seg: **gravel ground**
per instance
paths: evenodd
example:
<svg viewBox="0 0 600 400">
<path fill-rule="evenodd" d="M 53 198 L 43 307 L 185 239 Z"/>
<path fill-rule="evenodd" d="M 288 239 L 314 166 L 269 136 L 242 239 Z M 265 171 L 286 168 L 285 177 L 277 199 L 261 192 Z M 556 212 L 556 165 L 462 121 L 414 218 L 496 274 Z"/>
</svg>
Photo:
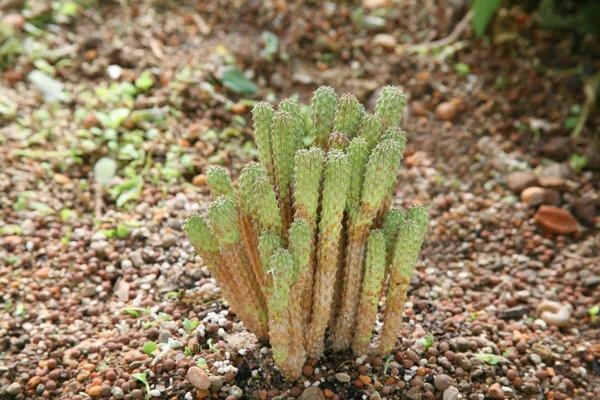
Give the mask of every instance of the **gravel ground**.
<svg viewBox="0 0 600 400">
<path fill-rule="evenodd" d="M 324 399 L 600 399 L 600 320 L 599 151 L 593 139 L 600 127 L 600 115 L 591 115 L 580 139 L 568 135 L 585 99 L 581 84 L 587 77 L 579 65 L 598 67 L 598 40 L 535 30 L 527 13 L 510 9 L 494 24 L 490 38 L 475 41 L 467 31 L 453 44 L 419 56 L 405 46 L 446 36 L 465 10 L 432 8 L 435 2 L 406 2 L 386 8 L 387 1 L 372 0 L 341 7 L 299 1 L 260 7 L 229 0 L 213 6 L 161 1 L 69 8 L 69 2 L 28 2 L 30 9 L 9 9 L 10 2 L 0 0 L 1 22 L 14 28 L 21 54 L 0 54 L 0 126 L 0 294 L 0 398 L 113 399 L 279 398 Z M 242 164 L 256 156 L 249 121 L 253 101 L 297 94 L 303 102 L 320 83 L 335 87 L 338 93 L 353 92 L 368 105 L 385 84 L 401 85 L 412 97 L 403 123 L 409 142 L 397 188 L 396 205 L 426 204 L 431 214 L 431 226 L 412 283 L 396 350 L 386 358 L 328 354 L 321 360 L 308 360 L 299 382 L 285 382 L 274 367 L 269 347 L 262 347 L 230 312 L 216 284 L 183 235 L 182 223 L 191 212 L 203 210 L 208 199 L 204 173 L 210 163 L 221 163 L 236 177 Z M 223 78 L 223 71 L 236 64 L 258 88 L 247 92 Z M 118 160 L 115 171 L 103 161 L 103 157 Z"/>
</svg>

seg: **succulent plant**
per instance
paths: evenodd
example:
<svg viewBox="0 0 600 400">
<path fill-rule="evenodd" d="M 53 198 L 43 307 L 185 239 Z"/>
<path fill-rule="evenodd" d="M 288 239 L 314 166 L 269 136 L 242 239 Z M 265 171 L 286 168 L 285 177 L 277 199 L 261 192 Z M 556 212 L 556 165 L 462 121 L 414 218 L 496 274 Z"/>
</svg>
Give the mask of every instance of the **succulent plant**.
<svg viewBox="0 0 600 400">
<path fill-rule="evenodd" d="M 298 379 L 307 357 L 321 357 L 328 346 L 335 351 L 351 350 L 357 355 L 372 353 L 387 355 L 392 349 L 400 326 L 409 283 L 428 224 L 428 217 L 424 207 L 410 207 L 406 213 L 389 208 L 407 138 L 398 125 L 407 98 L 399 88 L 389 86 L 383 89 L 373 114 L 366 114 L 363 105 L 352 95 L 345 95 L 338 99 L 333 88 L 321 87 L 314 92 L 310 107 L 312 125 L 305 127 L 298 103 L 290 99 L 281 100 L 277 110 L 267 103 L 259 102 L 253 109 L 254 129 L 260 163 L 249 163 L 242 169 L 236 189 L 224 167 L 212 167 L 206 172 L 212 200 L 207 217 L 196 214 L 189 216 L 184 228 L 192 246 L 202 258 L 221 288 L 232 309 L 246 326 L 261 340 L 272 345 L 274 362 L 286 379 Z M 381 334 L 376 346 L 372 341 L 372 331 L 377 319 L 378 305 L 387 276 L 389 282 L 386 295 L 387 301 Z M 312 135 L 313 147 L 303 148 L 302 139 L 305 129 Z"/>
</svg>

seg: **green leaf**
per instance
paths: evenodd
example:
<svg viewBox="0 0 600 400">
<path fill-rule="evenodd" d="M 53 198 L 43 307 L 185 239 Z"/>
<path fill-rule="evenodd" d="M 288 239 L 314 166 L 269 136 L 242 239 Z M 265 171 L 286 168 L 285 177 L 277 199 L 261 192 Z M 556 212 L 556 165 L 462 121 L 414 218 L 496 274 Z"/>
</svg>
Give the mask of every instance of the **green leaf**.
<svg viewBox="0 0 600 400">
<path fill-rule="evenodd" d="M 485 33 L 487 29 L 489 23 L 496 12 L 501 3 L 501 0 L 475 0 L 473 8 L 473 13 L 472 26 L 474 30 L 477 37 L 482 37 Z"/>
<path fill-rule="evenodd" d="M 463 75 L 466 75 L 470 73 L 471 71 L 470 67 L 468 64 L 462 63 L 456 63 L 454 66 L 455 71 Z"/>
<path fill-rule="evenodd" d="M 209 338 L 206 343 L 210 350 L 216 353 L 217 349 L 213 342 L 212 338 Z"/>
<path fill-rule="evenodd" d="M 144 92 L 151 88 L 154 84 L 154 80 L 151 72 L 147 70 L 145 70 L 136 78 L 135 83 L 136 88 Z"/>
<path fill-rule="evenodd" d="M 476 354 L 475 356 L 480 360 L 485 363 L 491 365 L 496 365 L 500 362 L 500 358 L 497 356 L 493 354 Z"/>
<path fill-rule="evenodd" d="M 433 335 L 430 331 L 424 339 L 423 345 L 427 348 L 431 347 L 433 345 L 434 339 Z"/>
<path fill-rule="evenodd" d="M 596 320 L 599 313 L 600 315 L 600 305 L 595 305 L 587 310 L 587 311 L 590 316 L 591 322 L 596 322 Z"/>
<path fill-rule="evenodd" d="M 122 239 L 127 237 L 129 233 L 129 229 L 125 225 L 121 224 L 119 224 L 116 229 L 116 235 L 117 237 Z"/>
<path fill-rule="evenodd" d="M 258 90 L 256 85 L 245 77 L 243 73 L 237 69 L 233 68 L 227 70 L 223 72 L 220 79 L 224 86 L 239 94 L 255 94 Z"/>
<path fill-rule="evenodd" d="M 147 394 L 149 391 L 150 393 L 150 387 L 147 381 L 146 374 L 144 373 L 139 373 L 137 374 L 132 374 L 131 377 L 141 382 L 145 385 Z"/>
<path fill-rule="evenodd" d="M 29 81 L 42 93 L 44 99 L 47 103 L 62 102 L 66 102 L 70 100 L 70 97 L 63 91 L 64 87 L 63 83 L 51 77 L 39 70 L 33 70 L 28 76 Z"/>
<path fill-rule="evenodd" d="M 568 130 L 571 130 L 575 128 L 578 122 L 579 118 L 579 116 L 571 116 L 564 121 L 564 128 Z"/>
<path fill-rule="evenodd" d="M 273 56 L 277 53 L 278 47 L 278 37 L 274 33 L 267 31 L 262 33 L 261 37 L 264 43 L 264 48 L 260 52 L 260 56 L 268 60 L 272 60 Z"/>
<path fill-rule="evenodd" d="M 51 207 L 44 203 L 40 202 L 31 202 L 29 206 L 31 210 L 37 211 L 43 214 L 49 214 L 54 213 L 54 209 L 51 208 Z"/>
<path fill-rule="evenodd" d="M 204 369 L 208 369 L 208 366 L 206 360 L 203 358 L 202 358 L 198 360 L 197 365 L 200 368 Z"/>
<path fill-rule="evenodd" d="M 16 225 L 7 225 L 0 227 L 0 235 L 4 236 L 9 235 L 20 235 L 22 234 L 22 230 L 20 226 Z"/>
<path fill-rule="evenodd" d="M 76 217 L 77 215 L 76 211 L 70 209 L 66 209 L 66 208 L 60 211 L 61 220 L 64 222 L 65 222 L 72 217 Z"/>
<path fill-rule="evenodd" d="M 146 342 L 143 346 L 143 352 L 148 355 L 155 351 L 158 347 L 156 343 L 152 342 Z"/>
<path fill-rule="evenodd" d="M 94 178 L 100 185 L 105 186 L 108 182 L 111 179 L 115 176 L 117 167 L 117 163 L 112 159 L 104 157 L 97 161 L 94 167 Z"/>
<path fill-rule="evenodd" d="M 199 323 L 198 319 L 195 319 L 191 320 L 185 319 L 183 323 L 185 331 L 188 332 L 189 332 L 196 328 L 199 324 Z"/>
<path fill-rule="evenodd" d="M 588 162 L 587 158 L 578 154 L 573 154 L 571 157 L 570 162 L 569 162 L 572 169 L 576 171 L 579 171 L 586 167 Z"/>
</svg>

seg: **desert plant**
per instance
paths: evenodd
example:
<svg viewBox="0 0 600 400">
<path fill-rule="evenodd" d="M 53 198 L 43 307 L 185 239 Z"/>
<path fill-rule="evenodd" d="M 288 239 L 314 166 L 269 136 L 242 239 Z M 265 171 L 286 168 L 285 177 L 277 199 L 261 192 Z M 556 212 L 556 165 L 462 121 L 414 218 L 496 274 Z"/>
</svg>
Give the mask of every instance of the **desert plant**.
<svg viewBox="0 0 600 400">
<path fill-rule="evenodd" d="M 406 140 L 399 126 L 407 96 L 397 88 L 390 86 L 383 89 L 373 114 L 366 114 L 363 105 L 352 95 L 345 95 L 338 99 L 332 88 L 322 87 L 315 92 L 310 106 L 312 127 L 304 127 L 298 104 L 288 99 L 281 102 L 277 110 L 266 103 L 258 103 L 252 112 L 260 163 L 248 163 L 241 172 L 236 190 L 224 168 L 214 166 L 206 173 L 212 199 L 207 218 L 196 214 L 189 217 L 184 226 L 187 236 L 218 282 L 231 308 L 258 338 L 272 345 L 274 362 L 287 379 L 298 379 L 307 357 L 321 357 L 327 346 L 336 351 L 351 349 L 357 356 L 372 352 L 383 355 L 391 351 L 399 328 L 410 279 L 428 223 L 427 213 L 422 206 L 411 206 L 406 213 L 389 208 Z M 371 343 L 386 275 L 389 277 L 381 338 L 376 346 Z M 302 135 L 306 130 L 312 133 L 313 147 L 302 149 Z"/>
</svg>

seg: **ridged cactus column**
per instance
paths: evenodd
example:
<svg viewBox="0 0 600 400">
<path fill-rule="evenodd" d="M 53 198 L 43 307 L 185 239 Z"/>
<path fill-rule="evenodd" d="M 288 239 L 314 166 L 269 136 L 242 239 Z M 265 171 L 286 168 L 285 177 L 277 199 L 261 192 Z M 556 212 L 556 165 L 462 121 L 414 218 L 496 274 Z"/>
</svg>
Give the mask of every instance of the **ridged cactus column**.
<svg viewBox="0 0 600 400">
<path fill-rule="evenodd" d="M 316 241 L 315 237 L 317 226 L 319 200 L 324 157 L 324 153 L 320 148 L 314 147 L 307 150 L 302 149 L 298 151 L 295 158 L 294 181 L 294 208 L 295 212 L 294 217 L 296 221 L 301 220 L 305 221 L 309 229 L 310 247 L 310 261 L 303 276 L 298 279 L 305 288 L 299 292 L 295 292 L 295 294 L 302 294 L 299 298 L 300 305 L 304 311 L 302 319 L 303 328 L 303 332 L 307 331 L 308 325 L 311 319 L 311 313 L 305 310 L 312 310 L 315 267 Z M 290 247 L 297 246 L 292 239 L 292 232 L 290 232 Z"/>
<path fill-rule="evenodd" d="M 273 124 L 273 119 L 275 112 L 272 106 L 265 102 L 259 102 L 254 107 L 252 111 L 254 126 L 254 135 L 259 154 L 259 159 L 265 168 L 270 182 L 275 184 L 275 178 L 273 166 L 273 152 L 272 148 L 271 135 Z"/>
<path fill-rule="evenodd" d="M 337 97 L 334 90 L 330 87 L 322 86 L 315 91 L 310 106 L 311 111 L 312 129 L 313 144 L 318 147 L 326 149 L 328 145 L 329 136 L 333 130 L 333 125 L 336 111 L 337 101 Z"/>
<path fill-rule="evenodd" d="M 429 216 L 423 207 L 417 206 L 409 208 L 406 218 L 406 222 L 400 228 L 396 242 L 392 264 L 390 270 L 390 277 L 384 321 L 380 342 L 377 353 L 381 355 L 388 355 L 393 348 L 397 332 L 401 325 L 404 306 L 410 281 L 429 221 Z"/>
<path fill-rule="evenodd" d="M 356 97 L 350 94 L 345 94 L 340 99 L 336 110 L 334 122 L 334 131 L 344 132 L 348 138 L 353 138 L 365 113 L 364 107 L 356 98 Z"/>
<path fill-rule="evenodd" d="M 346 196 L 349 183 L 349 170 L 350 166 L 346 155 L 338 150 L 331 150 L 327 155 L 326 163 L 324 171 L 324 179 L 322 195 L 322 207 L 319 225 L 319 235 L 317 247 L 317 267 L 315 275 L 315 282 L 311 323 L 307 337 L 308 345 L 307 349 L 309 356 L 319 358 L 324 352 L 324 335 L 328 323 L 333 296 L 333 288 L 335 284 L 335 276 L 337 264 L 338 248 Z"/>
<path fill-rule="evenodd" d="M 389 127 L 398 127 L 401 121 L 403 108 L 404 108 L 407 102 L 407 97 L 402 90 L 397 87 L 391 86 L 385 86 L 383 89 L 377 101 L 375 109 L 375 115 L 381 119 L 383 129 L 387 129 Z"/>
<path fill-rule="evenodd" d="M 308 328 L 308 319 L 305 317 L 309 315 L 304 308 L 304 304 L 303 300 L 307 297 L 312 296 L 313 274 L 312 262 L 311 258 L 313 245 L 312 234 L 312 230 L 308 223 L 302 219 L 296 219 L 291 225 L 289 231 L 289 250 L 294 262 L 294 268 L 291 291 L 290 316 L 292 330 L 291 334 L 293 346 L 292 359 L 291 364 L 300 372 L 306 360 L 306 349 L 305 333 Z"/>
<path fill-rule="evenodd" d="M 294 157 L 298 146 L 297 129 L 297 124 L 293 116 L 286 112 L 278 111 L 273 118 L 273 123 L 272 138 L 275 179 L 278 191 L 279 199 L 279 206 L 284 228 L 284 232 L 292 221 L 292 186 Z"/>
<path fill-rule="evenodd" d="M 348 242 L 346 252 L 346 261 L 344 269 L 344 277 L 341 309 L 333 329 L 333 350 L 345 350 L 351 346 L 352 338 L 352 333 L 355 327 L 361 286 L 363 274 L 363 265 L 364 255 L 368 234 L 375 217 L 382 204 L 395 182 L 398 169 L 402 158 L 401 147 L 394 140 L 384 140 L 373 150 L 366 168 L 360 207 L 354 217 L 350 219 L 348 231 Z"/>
<path fill-rule="evenodd" d="M 352 349 L 355 355 L 362 355 L 368 353 L 373 327 L 377 317 L 377 310 L 385 275 L 386 265 L 386 247 L 385 234 L 380 230 L 372 230 L 368 239 L 364 282 L 363 283 L 358 312 L 359 316 L 352 344 Z"/>
<path fill-rule="evenodd" d="M 283 249 L 277 249 L 270 258 L 269 267 L 268 265 L 269 273 L 267 279 L 269 290 L 269 336 L 272 347 L 274 362 L 286 379 L 291 380 L 297 379 L 301 373 L 301 368 L 296 368 L 294 356 L 293 329 L 290 318 L 290 290 L 293 280 L 294 261 L 292 257 L 288 251 Z"/>
<path fill-rule="evenodd" d="M 245 252 L 242 246 L 237 210 L 234 200 L 227 196 L 220 196 L 209 206 L 209 215 L 210 227 L 214 235 L 215 240 L 220 249 L 220 261 L 230 269 L 235 272 L 232 276 L 236 290 L 241 293 L 240 298 L 243 298 L 246 305 L 243 310 L 246 315 L 240 317 L 257 336 L 265 338 L 268 332 L 267 319 L 267 311 L 265 301 L 251 267 L 245 256 Z"/>
</svg>

